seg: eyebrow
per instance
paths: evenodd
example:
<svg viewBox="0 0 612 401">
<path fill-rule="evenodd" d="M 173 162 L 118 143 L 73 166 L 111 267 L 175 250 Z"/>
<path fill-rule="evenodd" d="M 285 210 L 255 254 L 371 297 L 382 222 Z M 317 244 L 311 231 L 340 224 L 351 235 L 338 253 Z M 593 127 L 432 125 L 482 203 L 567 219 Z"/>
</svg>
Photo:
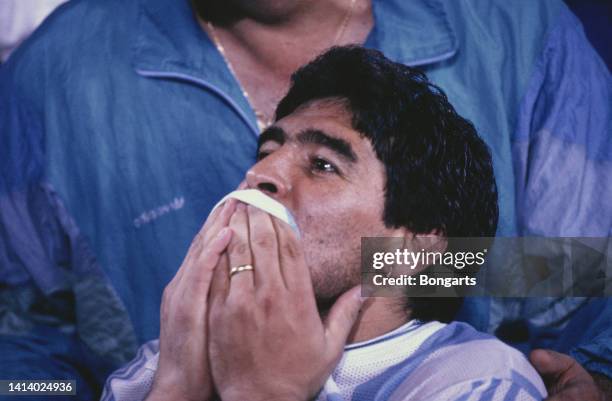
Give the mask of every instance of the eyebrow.
<svg viewBox="0 0 612 401">
<path fill-rule="evenodd" d="M 297 141 L 301 144 L 316 144 L 327 148 L 350 162 L 356 162 L 358 158 L 349 142 L 342 139 L 334 137 L 320 130 L 312 129 L 308 129 L 297 134 Z M 288 135 L 283 129 L 277 126 L 271 126 L 262 132 L 259 137 L 258 144 L 258 151 L 265 142 L 272 141 L 282 145 L 287 141 Z"/>
<path fill-rule="evenodd" d="M 258 141 L 258 145 L 257 149 L 259 152 L 259 149 L 265 142 L 270 141 L 276 142 L 280 145 L 284 144 L 287 139 L 287 133 L 281 128 L 277 126 L 271 126 L 264 130 L 260 135 Z"/>
<path fill-rule="evenodd" d="M 350 143 L 342 139 L 334 137 L 320 130 L 308 129 L 298 134 L 297 137 L 298 142 L 302 144 L 316 144 L 327 148 L 344 158 L 350 162 L 357 162 L 357 157 L 350 144 Z"/>
</svg>

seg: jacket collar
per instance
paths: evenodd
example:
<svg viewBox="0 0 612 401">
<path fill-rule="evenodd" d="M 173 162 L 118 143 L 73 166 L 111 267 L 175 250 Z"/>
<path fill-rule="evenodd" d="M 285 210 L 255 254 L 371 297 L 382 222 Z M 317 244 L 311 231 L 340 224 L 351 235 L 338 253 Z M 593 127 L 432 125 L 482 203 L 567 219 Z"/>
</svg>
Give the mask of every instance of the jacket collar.
<svg viewBox="0 0 612 401">
<path fill-rule="evenodd" d="M 201 28 L 194 14 L 189 0 L 140 0 L 139 5 L 136 37 L 132 46 L 132 66 L 142 76 L 182 80 L 212 90 L 232 107 L 256 135 L 258 132 L 255 115 L 236 80 L 213 42 Z"/>
<path fill-rule="evenodd" d="M 189 0 L 139 0 L 137 35 L 133 45 L 134 67 L 138 70 L 145 70 L 165 72 L 196 73 L 203 71 L 216 71 L 216 68 L 207 68 L 222 61 L 218 52 L 214 51 L 214 45 L 199 25 L 192 11 Z"/>
<path fill-rule="evenodd" d="M 219 65 L 225 65 L 221 55 L 217 52 L 214 45 L 199 25 L 193 13 L 189 0 L 140 0 L 137 36 L 133 45 L 133 66 L 140 71 L 150 71 L 178 73 L 215 83 L 220 88 L 236 94 L 241 98 L 239 89 L 229 71 L 226 67 L 219 69 Z M 458 47 L 455 35 L 449 23 L 440 0 L 373 0 L 374 27 L 367 40 L 365 46 L 379 49 L 389 58 L 407 65 L 425 65 L 448 59 L 456 53 Z"/>
<path fill-rule="evenodd" d="M 446 15 L 442 2 L 438 0 L 373 0 L 374 27 L 364 46 L 381 50 L 389 58 L 404 65 L 418 66 L 436 63 L 450 58 L 457 52 L 458 46 L 456 37 Z"/>
</svg>

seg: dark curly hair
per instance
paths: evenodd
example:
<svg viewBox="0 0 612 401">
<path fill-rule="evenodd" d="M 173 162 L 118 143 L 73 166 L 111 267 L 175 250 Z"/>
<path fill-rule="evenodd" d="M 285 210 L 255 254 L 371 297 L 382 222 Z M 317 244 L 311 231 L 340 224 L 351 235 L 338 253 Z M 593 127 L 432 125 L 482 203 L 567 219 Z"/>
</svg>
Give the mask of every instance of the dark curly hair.
<svg viewBox="0 0 612 401">
<path fill-rule="evenodd" d="M 276 120 L 289 115 L 302 105 L 313 100 L 328 98 L 345 99 L 352 114 L 352 127 L 370 140 L 377 156 L 386 167 L 385 206 L 383 220 L 388 227 L 405 227 L 416 234 L 437 231 L 447 237 L 494 237 L 498 219 L 497 191 L 488 147 L 478 136 L 472 123 L 458 115 L 442 90 L 430 82 L 422 71 L 388 60 L 381 52 L 357 46 L 333 47 L 293 74 L 291 87 L 276 109 Z M 415 298 L 410 301 L 413 317 L 425 320 L 450 320 L 460 305 L 461 299 Z"/>
</svg>

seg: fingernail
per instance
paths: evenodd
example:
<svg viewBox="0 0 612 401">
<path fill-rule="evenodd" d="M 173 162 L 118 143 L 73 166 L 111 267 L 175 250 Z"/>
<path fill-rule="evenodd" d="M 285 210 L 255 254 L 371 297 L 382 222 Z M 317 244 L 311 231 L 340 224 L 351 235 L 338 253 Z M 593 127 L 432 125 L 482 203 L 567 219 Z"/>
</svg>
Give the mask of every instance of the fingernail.
<svg viewBox="0 0 612 401">
<path fill-rule="evenodd" d="M 237 210 L 244 211 L 246 210 L 246 205 L 244 203 L 240 202 L 237 206 Z"/>
</svg>

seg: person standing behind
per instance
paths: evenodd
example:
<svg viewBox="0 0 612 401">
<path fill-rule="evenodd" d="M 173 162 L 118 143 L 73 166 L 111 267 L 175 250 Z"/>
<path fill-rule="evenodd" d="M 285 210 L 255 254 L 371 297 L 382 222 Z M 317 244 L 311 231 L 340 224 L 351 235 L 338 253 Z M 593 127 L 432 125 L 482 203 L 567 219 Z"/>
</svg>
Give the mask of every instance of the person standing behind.
<svg viewBox="0 0 612 401">
<path fill-rule="evenodd" d="M 446 92 L 461 114 L 471 119 L 491 149 L 500 193 L 500 235 L 608 235 L 612 213 L 604 203 L 610 193 L 608 164 L 610 159 L 609 114 L 610 74 L 586 40 L 577 20 L 560 1 L 531 3 L 479 2 L 329 0 L 313 1 L 185 1 L 153 0 L 132 2 L 79 0 L 71 2 L 52 15 L 0 70 L 0 279 L 6 312 L 2 316 L 0 347 L 5 378 L 34 378 L 79 377 L 81 387 L 97 392 L 105 374 L 133 356 L 136 346 L 158 336 L 160 297 L 203 219 L 218 199 L 236 186 L 253 160 L 260 128 L 270 123 L 272 109 L 288 86 L 290 73 L 329 46 L 356 43 L 381 50 L 392 60 L 421 68 Z M 497 322 L 484 304 L 468 313 L 476 327 L 491 331 Z M 609 367 L 593 364 L 591 369 L 605 373 Z M 568 314 L 582 305 L 569 304 Z"/>
</svg>

